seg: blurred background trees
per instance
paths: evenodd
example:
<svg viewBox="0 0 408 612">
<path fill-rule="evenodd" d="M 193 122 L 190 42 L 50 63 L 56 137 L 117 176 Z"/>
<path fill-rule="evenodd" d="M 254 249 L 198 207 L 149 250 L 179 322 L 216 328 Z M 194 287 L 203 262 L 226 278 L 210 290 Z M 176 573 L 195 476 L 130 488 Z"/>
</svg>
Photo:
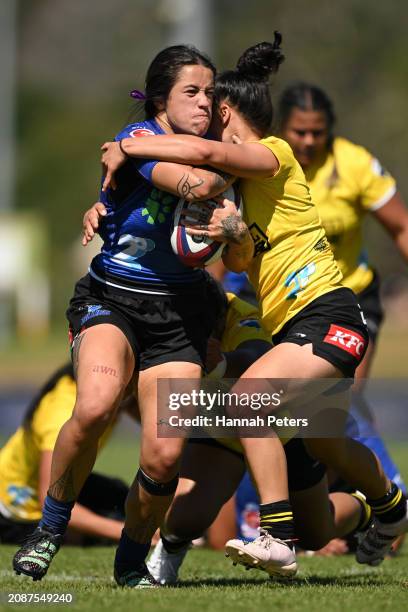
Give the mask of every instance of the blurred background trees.
<svg viewBox="0 0 408 612">
<path fill-rule="evenodd" d="M 337 132 L 365 146 L 376 155 L 397 179 L 402 192 L 408 200 L 408 177 L 406 171 L 408 155 L 407 119 L 408 81 L 408 6 L 405 0 L 390 0 L 385 3 L 374 3 L 370 0 L 343 0 L 337 3 L 321 0 L 279 2 L 272 0 L 102 0 L 92 2 L 74 0 L 16 0 L 17 12 L 16 177 L 14 208 L 16 212 L 28 211 L 44 220 L 48 237 L 47 265 L 50 275 L 52 318 L 58 325 L 65 326 L 64 312 L 78 274 L 73 265 L 73 245 L 80 237 L 82 214 L 98 197 L 100 144 L 114 135 L 127 120 L 133 105 L 127 93 L 134 88 L 143 89 L 143 78 L 150 60 L 162 48 L 184 33 L 183 42 L 193 43 L 209 51 L 219 68 L 233 67 L 239 55 L 249 45 L 272 38 L 274 28 L 282 32 L 286 61 L 271 87 L 275 99 L 284 86 L 293 79 L 311 80 L 326 89 L 334 100 L 338 119 Z M 382 230 L 369 223 L 368 233 L 371 258 L 386 278 L 407 269 Z"/>
</svg>

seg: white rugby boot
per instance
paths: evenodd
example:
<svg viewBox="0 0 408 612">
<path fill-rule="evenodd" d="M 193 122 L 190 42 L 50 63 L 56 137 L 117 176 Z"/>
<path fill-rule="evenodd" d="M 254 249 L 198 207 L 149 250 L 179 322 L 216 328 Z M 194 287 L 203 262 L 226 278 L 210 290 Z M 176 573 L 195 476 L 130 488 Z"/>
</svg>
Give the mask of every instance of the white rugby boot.
<svg viewBox="0 0 408 612">
<path fill-rule="evenodd" d="M 372 523 L 360 540 L 356 552 L 356 559 L 358 563 L 374 566 L 378 565 L 383 561 L 385 556 L 390 552 L 393 542 L 400 536 L 408 532 L 408 507 L 405 516 L 397 522 L 389 523 L 382 523 L 375 517 Z"/>
<path fill-rule="evenodd" d="M 147 566 L 150 573 L 160 585 L 173 585 L 177 582 L 179 569 L 182 564 L 187 553 L 191 546 L 191 544 L 187 545 L 180 550 L 174 553 L 170 553 L 166 551 L 163 545 L 163 541 L 160 539 L 156 545 L 147 563 Z"/>
<path fill-rule="evenodd" d="M 240 564 L 250 568 L 257 568 L 265 571 L 272 577 L 292 578 L 297 572 L 297 567 L 295 551 L 285 541 L 275 538 L 265 530 L 260 529 L 260 536 L 253 541 L 247 543 L 238 539 L 229 540 L 226 544 L 226 556 L 230 557 L 234 564 Z"/>
</svg>

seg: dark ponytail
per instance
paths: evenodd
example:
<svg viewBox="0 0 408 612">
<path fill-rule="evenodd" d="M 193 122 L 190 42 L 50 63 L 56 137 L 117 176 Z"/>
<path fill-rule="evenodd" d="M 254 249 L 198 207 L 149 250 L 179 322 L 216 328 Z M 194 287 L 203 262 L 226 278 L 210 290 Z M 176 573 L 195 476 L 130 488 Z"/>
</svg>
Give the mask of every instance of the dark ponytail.
<svg viewBox="0 0 408 612">
<path fill-rule="evenodd" d="M 277 73 L 280 65 L 284 60 L 284 56 L 280 47 L 282 39 L 281 33 L 274 31 L 274 43 L 263 42 L 251 47 L 244 52 L 238 60 L 236 69 L 224 72 L 216 78 L 215 97 L 218 103 L 225 100 L 234 106 L 260 136 L 264 136 L 270 127 L 273 119 L 273 111 L 268 82 L 270 75 Z"/>
<path fill-rule="evenodd" d="M 303 111 L 318 111 L 323 112 L 326 118 L 327 126 L 328 131 L 331 137 L 336 118 L 331 100 L 325 92 L 320 88 L 312 84 L 305 82 L 296 82 L 287 87 L 281 94 L 278 105 L 278 113 L 279 131 L 283 130 L 291 115 L 295 109 L 299 109 Z"/>
<path fill-rule="evenodd" d="M 249 48 L 242 54 L 238 61 L 236 70 L 241 74 L 256 80 L 268 80 L 269 76 L 277 72 L 281 63 L 284 61 L 284 56 L 280 47 L 282 40 L 282 36 L 278 31 L 274 31 L 274 43 L 263 42 Z"/>
</svg>

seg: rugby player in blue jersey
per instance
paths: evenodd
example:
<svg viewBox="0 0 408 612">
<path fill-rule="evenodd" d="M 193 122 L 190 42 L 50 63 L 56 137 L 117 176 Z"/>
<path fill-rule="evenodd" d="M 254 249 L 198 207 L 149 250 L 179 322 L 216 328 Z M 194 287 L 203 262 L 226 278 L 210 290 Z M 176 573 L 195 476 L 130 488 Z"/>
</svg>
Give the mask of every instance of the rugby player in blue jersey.
<svg viewBox="0 0 408 612">
<path fill-rule="evenodd" d="M 158 378 L 184 378 L 188 391 L 198 386 L 206 350 L 208 336 L 213 326 L 214 309 L 208 306 L 207 287 L 202 270 L 185 267 L 171 250 L 170 231 L 174 207 L 181 195 L 186 200 L 203 199 L 222 193 L 229 183 L 226 177 L 215 172 L 176 164 L 129 158 L 117 174 L 117 186 L 101 196 L 108 210 L 99 232 L 104 242 L 101 252 L 93 259 L 88 274 L 78 282 L 67 312 L 69 322 L 73 363 L 77 384 L 77 396 L 73 415 L 61 429 L 54 451 L 49 488 L 39 526 L 22 546 L 13 559 L 14 570 L 38 580 L 45 575 L 59 547 L 70 518 L 71 510 L 94 463 L 100 437 L 114 417 L 122 397 L 135 369 L 139 371 L 138 398 L 142 427 L 140 466 L 126 503 L 125 527 L 116 553 L 114 575 L 118 584 L 138 588 L 156 586 L 144 562 L 150 547 L 151 538 L 170 504 L 178 483 L 179 462 L 185 440 L 157 437 L 157 402 L 156 383 Z M 126 126 L 115 139 L 170 133 L 182 133 L 200 136 L 205 134 L 211 121 L 215 68 L 209 59 L 192 46 L 179 45 L 164 49 L 153 61 L 146 75 L 144 108 L 146 120 Z M 228 232 L 225 239 L 233 257 L 243 259 L 243 269 L 252 255 L 252 240 L 234 205 L 226 204 L 225 215 L 229 217 Z"/>
</svg>

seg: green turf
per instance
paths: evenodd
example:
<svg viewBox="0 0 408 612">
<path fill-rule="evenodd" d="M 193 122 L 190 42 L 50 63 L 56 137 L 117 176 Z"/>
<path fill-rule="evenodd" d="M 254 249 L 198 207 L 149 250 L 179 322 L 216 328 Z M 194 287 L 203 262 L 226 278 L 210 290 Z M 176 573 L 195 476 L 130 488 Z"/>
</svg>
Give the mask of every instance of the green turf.
<svg viewBox="0 0 408 612">
<path fill-rule="evenodd" d="M 145 591 L 134 591 L 118 589 L 111 578 L 114 548 L 80 548 L 64 547 L 57 556 L 47 577 L 40 583 L 34 583 L 27 578 L 14 576 L 11 570 L 11 559 L 16 547 L 0 546 L 0 589 L 2 593 L 21 592 L 74 593 L 75 602 L 63 608 L 97 612 L 103 610 L 141 612 L 147 611 L 196 612 L 206 611 L 239 612 L 265 612 L 273 609 L 284 611 L 339 611 L 346 612 L 365 611 L 402 610 L 408 608 L 408 543 L 399 556 L 391 560 L 386 560 L 378 569 L 356 564 L 352 556 L 329 558 L 316 557 L 299 559 L 300 571 L 295 581 L 285 585 L 269 582 L 263 573 L 254 571 L 246 572 L 241 568 L 232 566 L 221 553 L 207 550 L 193 550 L 188 556 L 181 572 L 181 583 L 179 587 Z M 129 482 L 137 469 L 138 443 L 136 432 L 125 435 L 117 431 L 99 457 L 96 467 L 102 472 L 121 477 Z M 392 443 L 390 449 L 404 476 L 408 480 L 408 445 L 401 443 Z M 12 606 L 0 603 L 0 608 L 6 610 L 21 609 L 23 604 Z M 35 604 L 35 610 L 46 610 L 56 606 Z"/>
<path fill-rule="evenodd" d="M 136 591 L 116 587 L 111 577 L 112 571 L 113 548 L 81 549 L 66 547 L 62 549 L 56 558 L 48 576 L 40 583 L 34 583 L 27 578 L 14 576 L 10 570 L 10 561 L 15 547 L 4 546 L 0 548 L 1 570 L 0 575 L 3 593 L 12 592 L 22 592 L 73 593 L 75 602 L 67 607 L 82 610 L 158 611 L 169 610 L 173 612 L 219 610 L 226 612 L 279 609 L 284 611 L 295 610 L 347 610 L 351 612 L 358 610 L 404 610 L 408 601 L 408 558 L 407 549 L 396 558 L 385 561 L 381 567 L 373 568 L 357 565 L 352 556 L 332 558 L 301 558 L 299 576 L 288 585 L 269 581 L 262 572 L 248 571 L 232 566 L 221 553 L 205 550 L 195 550 L 190 553 L 182 569 L 180 585 L 176 588 L 161 588 L 156 590 Z M 13 609 L 21 606 L 5 606 L 4 609 Z M 37 604 L 36 609 L 48 609 Z"/>
</svg>

